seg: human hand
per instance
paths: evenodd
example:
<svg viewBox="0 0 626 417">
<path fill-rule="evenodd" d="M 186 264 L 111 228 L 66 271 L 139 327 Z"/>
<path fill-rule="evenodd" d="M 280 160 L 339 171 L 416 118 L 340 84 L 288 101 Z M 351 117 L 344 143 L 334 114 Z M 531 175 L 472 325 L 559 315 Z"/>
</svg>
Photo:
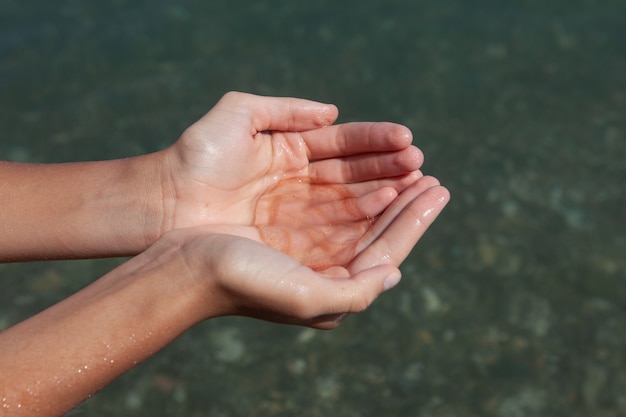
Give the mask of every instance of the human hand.
<svg viewBox="0 0 626 417">
<path fill-rule="evenodd" d="M 12 202 L 0 212 L 0 262 L 46 259 L 66 259 L 134 255 L 143 251 L 169 230 L 208 224 L 263 225 L 263 214 L 258 211 L 263 205 L 276 206 L 267 196 L 274 195 L 294 178 L 302 180 L 303 190 L 296 189 L 298 198 L 318 198 L 326 194 L 318 191 L 318 185 L 347 187 L 335 196 L 340 199 L 347 192 L 360 199 L 360 212 L 378 211 L 422 175 L 418 171 L 422 161 L 422 153 L 411 145 L 411 133 L 406 127 L 388 123 L 353 123 L 331 126 L 338 114 L 334 106 L 298 99 L 262 97 L 239 93 L 228 93 L 210 112 L 184 132 L 179 141 L 165 150 L 151 154 L 114 160 L 57 164 L 36 164 L 0 163 L 0 192 Z"/>
<path fill-rule="evenodd" d="M 330 126 L 336 120 L 337 110 L 335 106 L 299 99 L 263 97 L 240 93 L 227 93 L 212 110 L 184 132 L 179 141 L 163 152 L 162 172 L 164 217 L 161 234 L 169 230 L 208 224 L 250 225 L 254 224 L 259 200 L 269 205 L 267 194 L 276 191 L 277 184 L 298 177 L 305 188 L 335 184 L 348 185 L 348 192 L 357 197 L 375 193 L 367 199 L 377 207 L 367 207 L 366 212 L 380 210 L 421 175 L 418 170 L 422 162 L 422 153 L 411 145 L 411 133 L 406 127 L 389 123 L 354 123 Z M 305 190 L 298 193 L 299 198 L 320 196 Z"/>
<path fill-rule="evenodd" d="M 270 224 L 281 229 L 282 235 L 290 244 L 285 253 L 263 244 L 260 230 L 252 226 L 215 225 L 176 230 L 165 235 L 147 253 L 153 258 L 164 259 L 162 252 L 172 253 L 185 264 L 176 268 L 201 288 L 190 293 L 200 294 L 198 302 L 199 320 L 224 315 L 243 315 L 271 321 L 328 329 L 336 327 L 347 314 L 362 311 L 374 301 L 380 293 L 395 286 L 401 277 L 398 267 L 449 200 L 449 192 L 432 177 L 422 177 L 395 199 L 371 227 L 354 226 L 354 236 L 345 243 L 338 239 L 332 244 L 309 239 L 311 231 L 304 231 L 295 224 L 275 222 Z M 288 253 L 309 261 L 304 248 L 315 254 L 316 265 L 308 268 Z M 346 235 L 351 221 L 340 226 L 337 235 Z M 312 210 L 310 218 L 324 219 L 319 213 Z M 311 222 L 311 228 L 316 229 L 316 222 Z"/>
</svg>

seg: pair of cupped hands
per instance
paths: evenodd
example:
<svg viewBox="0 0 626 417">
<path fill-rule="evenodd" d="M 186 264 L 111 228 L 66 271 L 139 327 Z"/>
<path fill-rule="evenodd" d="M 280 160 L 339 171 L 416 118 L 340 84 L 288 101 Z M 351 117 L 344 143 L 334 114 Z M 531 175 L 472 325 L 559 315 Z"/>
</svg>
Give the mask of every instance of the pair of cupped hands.
<svg viewBox="0 0 626 417">
<path fill-rule="evenodd" d="M 162 152 L 163 209 L 165 214 L 162 235 L 143 255 L 158 261 L 165 253 L 175 253 L 178 260 L 184 264 L 184 272 L 205 283 L 209 315 L 245 315 L 272 321 L 329 329 L 336 327 L 345 315 L 364 310 L 380 293 L 395 286 L 400 279 L 399 266 L 449 200 L 449 193 L 435 178 L 421 174 L 423 155 L 412 143 L 412 134 L 406 127 L 391 123 L 360 122 L 334 125 L 339 113 L 335 106 L 302 99 L 268 97 L 232 92 L 226 94 L 208 113 L 185 131 L 177 142 Z"/>
</svg>

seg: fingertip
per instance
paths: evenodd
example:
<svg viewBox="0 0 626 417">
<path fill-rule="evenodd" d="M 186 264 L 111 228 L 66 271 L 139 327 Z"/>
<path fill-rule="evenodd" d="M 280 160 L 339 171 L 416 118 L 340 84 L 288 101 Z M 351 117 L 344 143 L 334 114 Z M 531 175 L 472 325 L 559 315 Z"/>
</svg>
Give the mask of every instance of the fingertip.
<svg viewBox="0 0 626 417">
<path fill-rule="evenodd" d="M 402 276 L 400 270 L 396 269 L 395 270 L 390 272 L 386 277 L 383 284 L 383 291 L 387 291 L 395 287 L 400 281 Z"/>
<path fill-rule="evenodd" d="M 451 196 L 451 194 L 448 188 L 444 186 L 440 186 L 441 188 L 441 199 L 446 202 L 450 200 Z"/>
<path fill-rule="evenodd" d="M 413 140 L 413 135 L 411 130 L 406 126 L 395 123 L 387 122 L 383 124 L 386 128 L 390 137 L 392 138 L 394 142 L 400 149 L 407 147 L 411 145 Z"/>
<path fill-rule="evenodd" d="M 323 105 L 322 110 L 320 116 L 319 125 L 320 127 L 332 125 L 337 119 L 339 115 L 339 111 L 337 106 L 333 104 L 325 103 L 317 103 Z"/>
<path fill-rule="evenodd" d="M 365 282 L 370 282 L 375 288 L 379 294 L 396 286 L 401 279 L 401 272 L 398 267 L 390 263 L 385 260 L 379 259 L 379 261 L 358 271 L 355 276 L 361 279 Z"/>
<path fill-rule="evenodd" d="M 336 106 L 332 104 L 328 104 L 301 98 L 289 98 L 290 107 L 288 108 L 277 106 L 276 117 L 272 118 L 279 121 L 281 112 L 283 117 L 289 116 L 289 121 L 288 126 L 284 126 L 281 130 L 304 131 L 332 125 L 336 120 L 338 116 L 338 110 Z M 273 98 L 277 104 L 282 103 L 286 103 L 282 98 Z"/>
<path fill-rule="evenodd" d="M 400 153 L 398 162 L 401 166 L 410 171 L 414 171 L 420 169 L 424 162 L 424 154 L 420 149 L 413 145 L 410 145 Z"/>
<path fill-rule="evenodd" d="M 441 212 L 448 203 L 450 196 L 448 189 L 440 184 L 437 178 L 429 176 L 425 176 L 421 180 L 419 195 L 413 201 L 409 206 L 414 214 L 420 219 L 420 224 L 428 227 Z"/>
<path fill-rule="evenodd" d="M 440 185 L 436 187 L 437 199 L 437 203 L 439 207 L 438 213 L 440 213 L 445 207 L 449 202 L 451 198 L 451 196 L 450 191 L 445 187 Z"/>
<path fill-rule="evenodd" d="M 323 104 L 326 108 L 327 113 L 334 118 L 337 118 L 339 114 L 339 110 L 337 106 L 335 104 L 329 103 L 320 103 Z"/>
<path fill-rule="evenodd" d="M 396 125 L 400 127 L 399 128 L 400 132 L 399 131 L 399 136 L 403 141 L 407 143 L 407 145 L 412 143 L 413 139 L 413 134 L 411 130 L 406 126 L 402 125 Z"/>
<path fill-rule="evenodd" d="M 438 205 L 445 206 L 449 201 L 451 197 L 450 191 L 444 186 L 440 185 L 437 181 L 437 185 L 435 185 L 429 190 L 434 194 L 435 194 L 436 201 Z"/>
<path fill-rule="evenodd" d="M 367 134 L 370 139 L 370 143 L 375 145 L 369 150 L 376 151 L 398 151 L 403 150 L 411 145 L 413 138 L 411 130 L 407 127 L 403 125 L 391 122 L 364 122 L 360 124 L 368 130 Z"/>
<path fill-rule="evenodd" d="M 334 294 L 336 298 L 334 306 L 337 312 L 358 313 L 362 312 L 368 308 L 380 294 L 396 285 L 400 279 L 400 275 L 399 271 L 395 266 L 385 263 L 371 266 L 350 271 L 353 276 L 338 280 L 333 280 L 329 284 L 333 285 L 335 289 Z"/>
<path fill-rule="evenodd" d="M 440 183 L 438 179 L 436 177 L 429 175 L 423 175 L 419 180 L 420 184 L 419 185 L 423 192 L 424 191 L 437 187 L 440 187 Z"/>
</svg>

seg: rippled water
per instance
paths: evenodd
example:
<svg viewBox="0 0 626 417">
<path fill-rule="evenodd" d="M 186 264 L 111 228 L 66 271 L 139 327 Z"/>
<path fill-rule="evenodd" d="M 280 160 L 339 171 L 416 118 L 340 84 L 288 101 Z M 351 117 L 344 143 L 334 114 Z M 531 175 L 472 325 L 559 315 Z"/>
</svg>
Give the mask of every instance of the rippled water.
<svg viewBox="0 0 626 417">
<path fill-rule="evenodd" d="M 342 120 L 391 120 L 409 125 L 426 157 L 425 171 L 437 177 L 452 190 L 453 200 L 404 265 L 404 281 L 362 314 L 348 319 L 340 329 L 325 333 L 229 317 L 204 323 L 82 405 L 73 413 L 88 416 L 502 416 L 626 416 L 626 245 L 625 222 L 626 138 L 626 5 L 623 1 L 413 1 L 215 2 L 197 1 L 111 2 L 3 0 L 0 7 L 0 159 L 48 162 L 124 157 L 164 148 L 229 90 L 304 97 L 338 104 Z M 4 328 L 65 297 L 117 265 L 118 260 L 3 265 L 0 269 L 0 328 Z"/>
</svg>

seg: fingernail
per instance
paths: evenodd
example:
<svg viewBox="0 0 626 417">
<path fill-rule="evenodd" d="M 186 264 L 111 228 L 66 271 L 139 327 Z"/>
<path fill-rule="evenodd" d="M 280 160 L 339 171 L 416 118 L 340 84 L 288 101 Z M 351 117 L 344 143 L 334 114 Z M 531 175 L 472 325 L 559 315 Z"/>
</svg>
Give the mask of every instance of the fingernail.
<svg viewBox="0 0 626 417">
<path fill-rule="evenodd" d="M 397 272 L 395 272 L 386 277 L 386 278 L 384 282 L 384 291 L 390 290 L 398 284 L 401 278 L 401 274 Z"/>
</svg>

